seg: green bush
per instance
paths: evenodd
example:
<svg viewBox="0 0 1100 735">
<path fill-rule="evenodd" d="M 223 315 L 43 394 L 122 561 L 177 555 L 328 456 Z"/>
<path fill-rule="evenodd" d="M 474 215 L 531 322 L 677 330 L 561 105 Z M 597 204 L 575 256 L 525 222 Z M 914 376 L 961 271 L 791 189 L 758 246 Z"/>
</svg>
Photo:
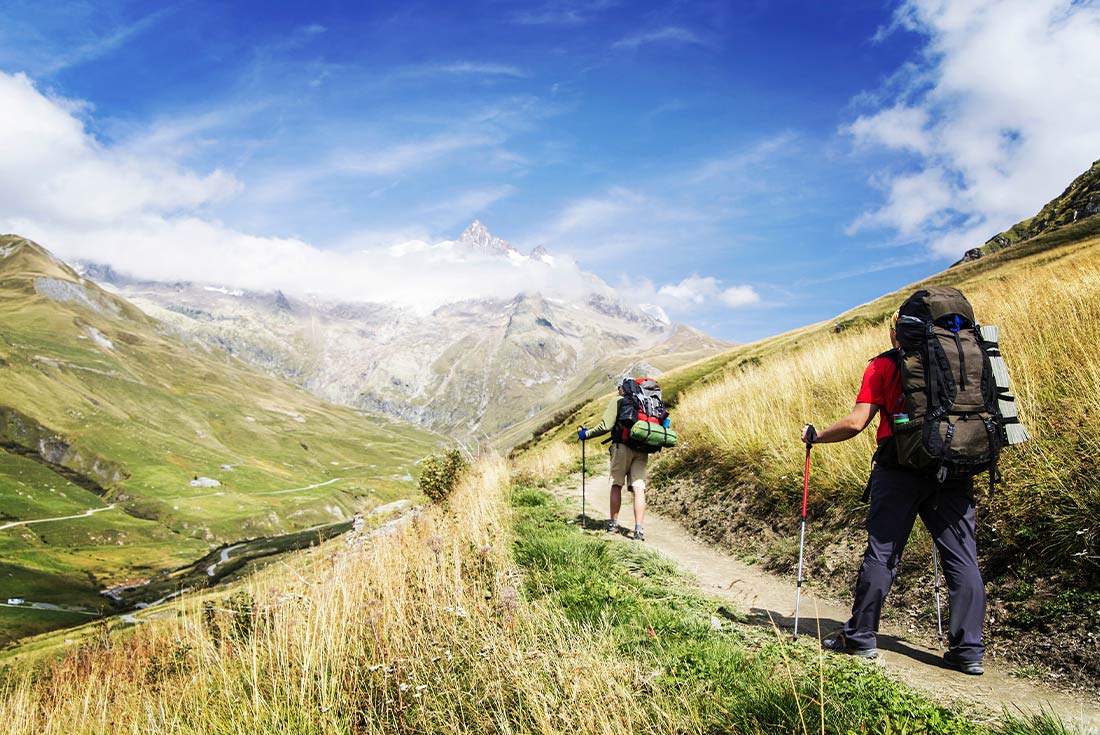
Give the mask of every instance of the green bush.
<svg viewBox="0 0 1100 735">
<path fill-rule="evenodd" d="M 442 455 L 432 455 L 424 460 L 419 485 L 420 491 L 433 502 L 438 504 L 446 501 L 469 465 L 457 448 Z"/>
</svg>

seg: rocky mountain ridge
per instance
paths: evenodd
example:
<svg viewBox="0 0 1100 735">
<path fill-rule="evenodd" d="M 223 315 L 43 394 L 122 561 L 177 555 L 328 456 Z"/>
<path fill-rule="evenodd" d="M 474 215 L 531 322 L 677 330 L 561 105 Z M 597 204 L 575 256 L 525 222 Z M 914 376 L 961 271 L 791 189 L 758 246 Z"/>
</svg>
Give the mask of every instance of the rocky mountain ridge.
<svg viewBox="0 0 1100 735">
<path fill-rule="evenodd" d="M 390 415 L 465 439 L 486 439 L 568 403 L 610 390 L 616 377 L 634 371 L 658 372 L 710 355 L 730 346 L 688 327 L 672 323 L 659 307 L 637 307 L 621 301 L 607 285 L 586 273 L 598 286 L 581 299 L 567 299 L 527 290 L 508 298 L 474 298 L 445 304 L 426 314 L 397 304 L 340 302 L 276 293 L 259 293 L 207 284 L 136 281 L 98 264 L 83 264 L 83 274 L 112 288 L 181 335 L 222 349 L 330 401 Z M 456 244 L 474 253 L 512 259 L 536 259 L 553 268 L 554 257 L 538 247 L 527 257 L 475 220 L 460 236 Z"/>
<path fill-rule="evenodd" d="M 967 251 L 960 263 L 974 260 L 1033 238 L 1045 232 L 1100 215 L 1100 159 L 1086 171 L 1076 178 L 1061 194 L 1050 201 L 1033 217 L 1023 220 L 1011 228 L 992 237 L 981 246 Z"/>
</svg>

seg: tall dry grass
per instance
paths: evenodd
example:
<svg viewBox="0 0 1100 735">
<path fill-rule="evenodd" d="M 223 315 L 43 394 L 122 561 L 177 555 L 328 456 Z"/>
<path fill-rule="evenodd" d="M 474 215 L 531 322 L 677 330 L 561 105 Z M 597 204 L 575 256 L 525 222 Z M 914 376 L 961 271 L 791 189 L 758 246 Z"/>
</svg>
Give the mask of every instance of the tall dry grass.
<svg viewBox="0 0 1100 735">
<path fill-rule="evenodd" d="M 499 461 L 482 461 L 472 470 L 444 508 L 431 507 L 391 533 L 352 546 L 337 541 L 280 568 L 251 578 L 233 595 L 190 599 L 173 619 L 146 623 L 124 637 L 109 634 L 37 669 L 8 671 L 0 682 L 0 719 L 9 733 L 373 733 L 418 732 L 613 733 L 691 728 L 675 719 L 690 709 L 657 699 L 644 707 L 630 706 L 636 686 L 647 672 L 613 654 L 614 646 L 594 630 L 582 638 L 572 637 L 559 609 L 522 600 L 512 565 L 506 467 Z"/>
<path fill-rule="evenodd" d="M 1011 549 L 1054 554 L 1053 564 L 1067 563 L 1087 572 L 1097 565 L 1097 518 L 1100 513 L 1100 482 L 1096 481 L 1100 435 L 1092 416 L 1100 405 L 1100 249 L 1096 240 L 1059 252 L 1055 263 L 1020 260 L 993 272 L 955 281 L 972 302 L 981 323 L 1001 325 L 1001 341 L 1023 420 L 1034 440 L 1005 450 L 1002 461 L 1005 482 L 990 505 L 1001 524 L 996 541 Z M 771 492 L 791 495 L 800 491 L 803 448 L 799 441 L 800 426 L 811 421 L 821 429 L 851 409 L 868 359 L 889 348 L 886 317 L 897 304 L 884 305 L 871 326 L 834 333 L 821 330 L 794 349 L 770 354 L 705 385 L 689 388 L 679 399 L 675 419 L 687 453 L 666 460 L 688 466 L 695 459 L 752 468 Z M 813 496 L 819 507 L 854 502 L 865 482 L 874 445 L 874 425 L 853 441 L 816 447 L 813 456 Z"/>
<path fill-rule="evenodd" d="M 519 477 L 535 481 L 547 481 L 560 475 L 562 471 L 580 462 L 581 458 L 581 449 L 578 441 L 571 445 L 565 441 L 558 440 L 539 445 L 533 449 L 524 452 L 515 458 L 513 467 Z"/>
</svg>

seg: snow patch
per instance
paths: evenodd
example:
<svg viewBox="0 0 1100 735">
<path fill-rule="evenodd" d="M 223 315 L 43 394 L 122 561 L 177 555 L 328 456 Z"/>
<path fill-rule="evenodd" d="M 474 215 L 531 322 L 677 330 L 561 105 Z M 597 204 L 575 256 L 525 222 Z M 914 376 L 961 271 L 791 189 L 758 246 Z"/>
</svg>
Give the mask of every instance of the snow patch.
<svg viewBox="0 0 1100 735">
<path fill-rule="evenodd" d="M 0 258 L 5 258 L 17 251 L 17 245 L 7 245 L 9 246 L 0 247 Z"/>
<path fill-rule="evenodd" d="M 221 293 L 221 294 L 237 297 L 244 296 L 244 290 L 233 289 L 233 290 L 222 287 L 208 286 L 204 286 L 202 290 L 209 292 Z"/>
</svg>

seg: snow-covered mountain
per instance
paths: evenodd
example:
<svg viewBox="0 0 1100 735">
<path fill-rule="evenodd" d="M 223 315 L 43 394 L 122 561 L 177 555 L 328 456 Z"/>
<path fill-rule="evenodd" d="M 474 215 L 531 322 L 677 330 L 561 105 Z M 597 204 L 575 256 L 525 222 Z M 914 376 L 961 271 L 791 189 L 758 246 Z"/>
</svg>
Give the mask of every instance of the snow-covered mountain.
<svg viewBox="0 0 1100 735">
<path fill-rule="evenodd" d="M 84 275 L 114 289 L 182 335 L 224 349 L 327 400 L 396 416 L 465 438 L 497 437 L 503 431 L 521 440 L 523 426 L 560 407 L 611 390 L 615 379 L 628 372 L 658 373 L 730 346 L 686 326 L 675 324 L 656 306 L 635 307 L 617 298 L 613 289 L 592 274 L 582 274 L 590 287 L 579 297 L 527 290 L 505 298 L 472 298 L 448 302 L 428 312 L 397 303 L 343 302 L 320 297 L 247 291 L 231 284 L 142 281 L 127 277 L 106 266 L 84 263 Z M 527 256 L 476 221 L 447 246 L 477 258 L 513 259 L 519 267 L 530 267 L 531 260 L 548 269 L 555 268 L 555 258 L 540 247 Z"/>
</svg>

